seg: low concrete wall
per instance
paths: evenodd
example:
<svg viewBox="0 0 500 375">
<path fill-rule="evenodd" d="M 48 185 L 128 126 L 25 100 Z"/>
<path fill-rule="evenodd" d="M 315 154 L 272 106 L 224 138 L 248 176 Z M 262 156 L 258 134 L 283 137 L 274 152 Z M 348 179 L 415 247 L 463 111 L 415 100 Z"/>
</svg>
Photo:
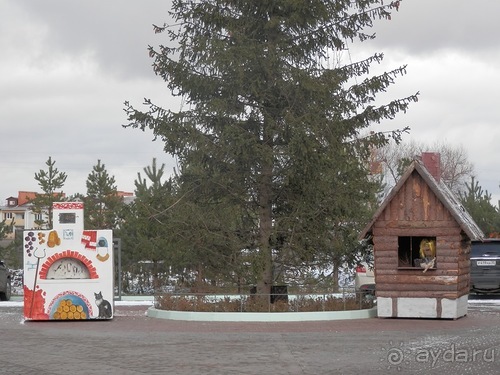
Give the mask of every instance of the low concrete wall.
<svg viewBox="0 0 500 375">
<path fill-rule="evenodd" d="M 457 319 L 467 315 L 468 301 L 468 294 L 456 299 L 438 298 L 426 298 L 422 297 L 418 298 L 404 297 L 377 297 L 378 317 L 385 318 L 419 318 L 442 319 Z"/>
<path fill-rule="evenodd" d="M 155 318 L 174 320 L 195 321 L 242 322 L 282 322 L 313 321 L 340 320 L 372 318 L 377 316 L 377 307 L 369 309 L 359 310 L 308 312 L 275 312 L 271 313 L 261 312 L 200 312 L 180 311 L 162 310 L 152 307 L 147 310 L 147 316 Z"/>
</svg>

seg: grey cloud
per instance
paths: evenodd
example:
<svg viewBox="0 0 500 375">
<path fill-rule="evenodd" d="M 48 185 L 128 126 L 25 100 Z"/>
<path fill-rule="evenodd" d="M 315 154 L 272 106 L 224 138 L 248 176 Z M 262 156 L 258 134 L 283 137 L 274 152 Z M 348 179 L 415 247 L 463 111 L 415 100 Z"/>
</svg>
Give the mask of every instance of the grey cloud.
<svg viewBox="0 0 500 375">
<path fill-rule="evenodd" d="M 26 19 L 30 20 L 45 33 L 43 41 L 45 54 L 41 59 L 50 59 L 55 54 L 62 54 L 80 55 L 91 53 L 101 69 L 107 74 L 117 75 L 124 79 L 132 76 L 145 75 L 154 76 L 151 67 L 152 62 L 148 56 L 147 49 L 148 44 L 155 45 L 159 43 L 167 43 L 165 35 L 154 35 L 152 23 L 162 24 L 169 20 L 170 1 L 155 0 L 124 2 L 120 0 L 112 0 L 100 1 L 95 0 L 81 1 L 49 0 L 40 1 L 28 0 L 17 0 L 16 5 L 26 13 Z"/>
<path fill-rule="evenodd" d="M 394 11 L 391 21 L 380 20 L 376 22 L 374 27 L 377 37 L 374 41 L 369 42 L 375 45 L 398 49 L 408 53 L 417 54 L 433 53 L 439 50 L 452 49 L 473 53 L 481 51 L 498 50 L 500 43 L 498 36 L 497 24 L 500 11 L 500 1 L 496 0 L 467 1 L 462 0 L 403 0 L 398 12 Z"/>
</svg>

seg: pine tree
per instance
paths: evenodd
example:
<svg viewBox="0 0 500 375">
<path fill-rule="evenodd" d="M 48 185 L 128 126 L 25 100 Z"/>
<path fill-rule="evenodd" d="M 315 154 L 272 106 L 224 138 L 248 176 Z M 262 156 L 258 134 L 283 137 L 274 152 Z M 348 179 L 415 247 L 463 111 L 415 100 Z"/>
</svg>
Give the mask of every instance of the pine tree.
<svg viewBox="0 0 500 375">
<path fill-rule="evenodd" d="M 13 227 L 14 219 L 11 220 L 9 224 L 6 219 L 2 219 L 4 220 L 0 221 L 0 240 L 4 239 L 7 235 L 13 231 Z"/>
<path fill-rule="evenodd" d="M 398 112 L 404 112 L 417 95 L 413 95 L 378 106 L 374 103 L 377 94 L 384 91 L 406 72 L 405 66 L 370 77 L 370 65 L 382 62 L 383 54 L 375 54 L 361 61 L 338 64 L 332 62 L 349 48 L 347 43 L 357 39 L 364 41 L 375 37 L 362 31 L 370 27 L 375 19 L 390 19 L 391 10 L 399 8 L 399 0 L 383 5 L 382 0 L 305 1 L 301 0 L 255 1 L 225 0 L 186 1 L 174 0 L 172 14 L 174 25 L 155 26 L 155 33 L 166 32 L 173 46 L 149 47 L 149 54 L 154 60 L 154 72 L 164 80 L 172 93 L 183 98 L 184 107 L 178 111 L 165 109 L 146 99 L 147 111 L 141 111 L 126 102 L 129 126 L 143 130 L 148 128 L 165 143 L 165 151 L 176 156 L 181 166 L 181 182 L 200 205 L 218 205 L 223 209 L 236 205 L 247 227 L 242 233 L 242 242 L 251 245 L 249 251 L 256 255 L 252 263 L 259 293 L 269 293 L 272 284 L 280 278 L 280 269 L 314 263 L 320 255 L 338 260 L 355 239 L 354 233 L 367 218 L 370 199 L 374 198 L 377 188 L 368 175 L 370 148 L 385 144 L 390 136 L 398 141 L 408 128 L 387 132 L 368 132 L 369 126 L 395 117 Z"/>
<path fill-rule="evenodd" d="M 84 199 L 85 207 L 85 227 L 88 229 L 114 229 L 117 223 L 117 212 L 123 199 L 118 196 L 115 177 L 109 175 L 106 169 L 105 164 L 101 164 L 101 160 L 98 160 L 97 164 L 93 166 L 93 170 L 88 176 L 86 183 L 87 190 L 87 194 Z"/>
<path fill-rule="evenodd" d="M 466 183 L 466 192 L 460 194 L 460 201 L 486 236 L 492 236 L 496 237 L 500 231 L 500 214 L 497 208 L 491 204 L 491 195 L 488 191 L 484 191 L 474 177 L 471 177 L 471 181 L 470 184 Z"/>
<path fill-rule="evenodd" d="M 64 186 L 67 176 L 65 172 L 61 172 L 55 167 L 55 163 L 50 156 L 46 162 L 47 170 L 39 170 L 39 172 L 35 174 L 35 179 L 38 183 L 43 193 L 36 193 L 35 198 L 29 202 L 32 204 L 31 211 L 39 215 L 40 219 L 35 220 L 35 224 L 42 228 L 45 224 L 48 228 L 52 228 L 52 210 L 53 210 L 52 206 L 54 202 L 64 201 L 65 194 L 60 190 Z M 47 216 L 47 220 L 42 219 Z"/>
<path fill-rule="evenodd" d="M 166 270 L 162 267 L 167 267 L 175 263 L 173 260 L 169 216 L 169 207 L 173 201 L 170 184 L 170 180 L 164 181 L 164 163 L 158 169 L 155 158 L 151 165 L 143 169 L 146 177 L 138 173 L 135 183 L 135 199 L 130 205 L 124 205 L 121 215 L 121 221 L 118 233 L 122 240 L 122 247 L 127 250 L 123 254 L 125 263 L 129 263 L 130 271 L 140 272 L 132 266 L 144 261 L 150 262 L 154 286 L 158 286 L 158 276 L 161 272 Z"/>
</svg>

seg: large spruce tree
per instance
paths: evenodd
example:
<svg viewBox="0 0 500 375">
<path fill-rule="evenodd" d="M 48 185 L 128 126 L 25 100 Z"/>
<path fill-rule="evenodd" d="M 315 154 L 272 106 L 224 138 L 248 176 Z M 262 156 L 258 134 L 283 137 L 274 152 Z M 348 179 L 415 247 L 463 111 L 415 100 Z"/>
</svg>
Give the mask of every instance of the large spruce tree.
<svg viewBox="0 0 500 375">
<path fill-rule="evenodd" d="M 146 111 L 125 103 L 130 127 L 150 130 L 165 143 L 165 151 L 177 157 L 180 167 L 180 183 L 199 205 L 238 205 L 247 227 L 238 234 L 242 245 L 255 257 L 252 262 L 259 293 L 268 293 L 280 270 L 313 262 L 319 257 L 339 263 L 344 252 L 353 248 L 356 230 L 366 219 L 376 188 L 368 173 L 369 150 L 386 142 L 389 137 L 399 138 L 407 128 L 386 133 L 376 130 L 369 133 L 370 125 L 391 119 L 418 98 L 414 95 L 375 106 L 376 95 L 392 85 L 396 77 L 405 73 L 405 66 L 378 75 L 370 76 L 370 65 L 382 62 L 383 54 L 375 54 L 361 61 L 338 63 L 338 58 L 353 40 L 367 41 L 375 36 L 364 32 L 377 19 L 389 19 L 391 11 L 398 9 L 400 1 L 386 2 L 379 0 L 277 0 L 273 1 L 223 0 L 174 0 L 171 13 L 173 25 L 155 26 L 155 32 L 168 34 L 169 45 L 149 48 L 155 73 L 163 79 L 173 94 L 183 97 L 183 106 L 180 110 L 168 109 L 146 99 Z"/>
</svg>

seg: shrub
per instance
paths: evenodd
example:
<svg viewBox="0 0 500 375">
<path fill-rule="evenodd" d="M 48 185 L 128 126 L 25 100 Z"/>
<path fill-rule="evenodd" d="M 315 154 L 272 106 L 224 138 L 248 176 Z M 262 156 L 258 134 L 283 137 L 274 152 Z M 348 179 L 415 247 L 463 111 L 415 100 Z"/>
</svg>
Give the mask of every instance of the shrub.
<svg viewBox="0 0 500 375">
<path fill-rule="evenodd" d="M 248 295 L 239 295 L 225 296 L 221 298 L 215 295 L 197 294 L 178 294 L 167 293 L 156 296 L 156 308 L 164 310 L 210 312 L 302 312 L 356 310 L 370 308 L 374 306 L 374 300 L 358 294 L 350 294 L 343 296 L 319 295 L 321 296 L 301 295 L 287 300 L 280 300 L 270 304 L 268 296 Z"/>
</svg>

